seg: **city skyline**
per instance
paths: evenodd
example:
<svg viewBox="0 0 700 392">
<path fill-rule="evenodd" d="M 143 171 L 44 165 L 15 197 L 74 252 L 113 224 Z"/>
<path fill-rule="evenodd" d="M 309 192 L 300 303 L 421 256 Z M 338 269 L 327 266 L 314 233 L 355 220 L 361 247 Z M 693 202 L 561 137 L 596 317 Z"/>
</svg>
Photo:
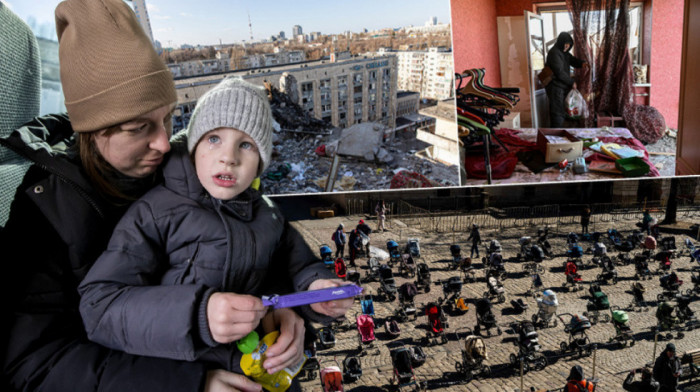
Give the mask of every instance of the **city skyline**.
<svg viewBox="0 0 700 392">
<path fill-rule="evenodd" d="M 146 0 L 154 39 L 159 41 L 164 47 L 179 47 L 184 44 L 195 45 L 210 45 L 239 43 L 243 41 L 250 42 L 249 14 L 254 41 L 261 41 L 284 31 L 287 37 L 292 37 L 292 27 L 299 24 L 305 33 L 318 31 L 324 34 L 338 34 L 346 31 L 359 32 L 366 28 L 370 31 L 386 28 L 397 28 L 409 26 L 421 26 L 436 16 L 438 23 L 451 23 L 449 0 L 430 2 L 426 0 L 410 0 L 379 2 L 367 0 L 345 1 L 332 1 L 310 0 L 299 3 L 276 1 L 243 1 L 207 0 L 196 2 L 185 0 Z M 26 21 L 32 16 L 37 26 L 54 25 L 54 8 L 61 0 L 0 0 Z"/>
</svg>

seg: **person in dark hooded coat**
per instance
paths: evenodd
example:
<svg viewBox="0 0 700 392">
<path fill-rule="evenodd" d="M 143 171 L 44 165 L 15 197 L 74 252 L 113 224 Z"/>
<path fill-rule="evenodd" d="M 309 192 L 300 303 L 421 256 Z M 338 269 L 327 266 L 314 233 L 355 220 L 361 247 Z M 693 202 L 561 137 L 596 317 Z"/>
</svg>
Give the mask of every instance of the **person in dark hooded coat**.
<svg viewBox="0 0 700 392">
<path fill-rule="evenodd" d="M 573 39 L 570 34 L 562 31 L 559 35 L 555 44 L 549 51 L 547 56 L 546 65 L 552 69 L 553 73 L 553 77 L 551 82 L 546 87 L 547 96 L 549 100 L 550 118 L 550 127 L 554 128 L 563 126 L 566 115 L 565 100 L 566 96 L 572 88 L 576 88 L 576 84 L 574 80 L 570 75 L 570 67 L 581 68 L 581 67 L 588 68 L 588 63 L 573 56 L 570 51 L 573 46 Z"/>
<path fill-rule="evenodd" d="M 564 392 L 582 392 L 587 391 L 591 392 L 595 391 L 596 386 L 592 381 L 585 379 L 582 367 L 580 365 L 576 365 L 571 368 L 570 374 L 567 378 L 567 383 L 564 388 Z"/>
</svg>

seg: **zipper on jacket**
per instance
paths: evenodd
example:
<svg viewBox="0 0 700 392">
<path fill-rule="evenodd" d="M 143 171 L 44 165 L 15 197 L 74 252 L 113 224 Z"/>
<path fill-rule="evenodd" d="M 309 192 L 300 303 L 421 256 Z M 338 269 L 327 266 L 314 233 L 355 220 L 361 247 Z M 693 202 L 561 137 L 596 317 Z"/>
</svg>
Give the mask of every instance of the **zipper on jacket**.
<svg viewBox="0 0 700 392">
<path fill-rule="evenodd" d="M 66 183 L 83 197 L 96 211 L 103 220 L 105 216 L 102 210 L 88 193 L 81 187 L 74 182 L 74 181 L 63 174 L 51 169 L 45 164 L 34 159 L 25 152 L 17 149 L 4 139 L 0 139 L 0 144 L 11 150 L 39 167 L 43 170 L 58 177 Z"/>
</svg>

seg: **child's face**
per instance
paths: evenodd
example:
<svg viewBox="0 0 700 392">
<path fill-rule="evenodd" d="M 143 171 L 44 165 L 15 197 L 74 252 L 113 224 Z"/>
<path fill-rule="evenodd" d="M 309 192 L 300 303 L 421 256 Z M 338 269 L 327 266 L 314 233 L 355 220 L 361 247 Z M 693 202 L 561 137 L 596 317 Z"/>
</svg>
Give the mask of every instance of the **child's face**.
<svg viewBox="0 0 700 392">
<path fill-rule="evenodd" d="M 258 149 L 254 141 L 248 134 L 233 128 L 218 128 L 207 133 L 201 138 L 195 149 L 194 158 L 197 176 L 203 187 L 215 198 L 222 200 L 231 200 L 248 188 L 256 177 L 259 165 L 260 157 Z"/>
</svg>

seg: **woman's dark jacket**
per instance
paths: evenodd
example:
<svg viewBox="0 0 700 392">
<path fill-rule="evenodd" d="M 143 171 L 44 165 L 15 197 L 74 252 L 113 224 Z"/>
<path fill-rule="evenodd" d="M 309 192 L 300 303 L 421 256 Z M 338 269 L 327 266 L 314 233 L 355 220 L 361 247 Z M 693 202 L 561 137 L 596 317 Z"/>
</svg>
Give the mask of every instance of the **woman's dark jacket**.
<svg viewBox="0 0 700 392">
<path fill-rule="evenodd" d="M 570 67 L 579 68 L 583 66 L 583 61 L 575 57 L 569 52 L 573 44 L 573 39 L 567 32 L 560 33 L 554 46 L 549 51 L 547 56 L 546 63 L 553 71 L 553 78 L 551 83 L 554 87 L 558 87 L 567 91 L 571 88 L 575 81 L 570 75 Z M 570 46 L 569 50 L 564 51 L 564 45 L 568 43 Z"/>
<path fill-rule="evenodd" d="M 313 253 L 296 229 L 292 228 L 271 200 L 250 188 L 231 201 L 223 201 L 210 197 L 200 183 L 186 149 L 174 146 L 163 169 L 164 183 L 155 187 L 133 204 L 116 227 L 106 250 L 96 262 L 79 288 L 82 297 L 80 310 L 90 339 L 112 348 L 136 354 L 186 360 L 215 358 L 226 369 L 239 372 L 240 352 L 232 345 L 217 344 L 210 335 L 206 311 L 210 295 L 216 291 L 259 295 L 305 290 L 313 280 L 335 277 Z M 291 276 L 293 287 L 284 284 Z"/>
<path fill-rule="evenodd" d="M 201 390 L 206 379 L 205 364 L 130 355 L 103 347 L 88 340 L 78 311 L 79 299 L 77 288 L 92 264 L 106 247 L 113 228 L 125 210 L 110 205 L 93 189 L 79 165 L 59 150 L 74 133 L 66 116 L 44 116 L 30 122 L 0 142 L 0 148 L 11 148 L 22 156 L 34 162 L 17 190 L 8 221 L 0 239 L 0 247 L 3 251 L 2 287 L 6 318 L 3 322 L 3 390 L 44 391 L 184 391 L 189 392 Z"/>
</svg>

